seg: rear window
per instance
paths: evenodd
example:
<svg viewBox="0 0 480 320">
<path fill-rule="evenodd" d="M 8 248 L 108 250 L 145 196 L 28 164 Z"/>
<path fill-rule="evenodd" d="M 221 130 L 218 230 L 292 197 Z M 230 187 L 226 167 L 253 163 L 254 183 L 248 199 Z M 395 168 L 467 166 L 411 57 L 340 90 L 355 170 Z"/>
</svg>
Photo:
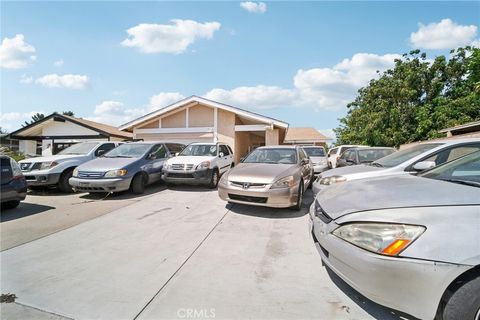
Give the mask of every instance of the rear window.
<svg viewBox="0 0 480 320">
<path fill-rule="evenodd" d="M 324 157 L 325 155 L 325 151 L 323 148 L 319 147 L 303 147 L 304 151 L 306 152 L 309 157 Z"/>
<path fill-rule="evenodd" d="M 384 157 L 393 153 L 395 151 L 392 149 L 364 149 L 366 150 L 359 149 L 358 152 L 359 162 L 364 163 L 372 162 L 379 159 Z"/>
<path fill-rule="evenodd" d="M 328 154 L 331 155 L 335 155 L 337 153 L 337 149 L 335 148 L 333 149 L 331 149 Z"/>
</svg>

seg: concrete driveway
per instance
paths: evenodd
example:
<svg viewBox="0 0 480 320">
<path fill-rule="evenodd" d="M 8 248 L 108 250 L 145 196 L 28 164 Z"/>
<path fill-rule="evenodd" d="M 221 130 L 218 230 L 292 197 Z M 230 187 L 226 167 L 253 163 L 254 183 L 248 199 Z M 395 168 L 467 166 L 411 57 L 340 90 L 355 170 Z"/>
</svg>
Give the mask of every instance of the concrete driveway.
<svg viewBox="0 0 480 320">
<path fill-rule="evenodd" d="M 323 266 L 308 233 L 307 204 L 301 212 L 234 205 L 228 206 L 218 198 L 216 191 L 201 188 L 178 187 L 146 195 L 139 202 L 127 196 L 110 199 L 97 207 L 88 208 L 87 201 L 82 212 L 92 218 L 80 222 L 71 220 L 55 231 L 1 252 L 1 276 L 2 292 L 17 295 L 16 303 L 1 304 L 2 319 L 37 318 L 107 319 L 240 318 L 263 319 L 340 319 L 399 318 L 392 311 L 374 304 L 356 293 L 340 281 L 335 285 Z M 74 206 L 59 207 L 59 202 L 53 200 L 57 205 L 56 213 L 62 220 L 69 211 L 72 216 Z M 16 221 L 18 229 L 30 216 L 2 222 L 2 243 L 4 225 Z M 54 224 L 54 214 L 49 215 L 47 210 L 43 220 Z M 35 213 L 40 225 L 43 216 Z M 10 233 L 5 239 L 15 239 Z"/>
</svg>

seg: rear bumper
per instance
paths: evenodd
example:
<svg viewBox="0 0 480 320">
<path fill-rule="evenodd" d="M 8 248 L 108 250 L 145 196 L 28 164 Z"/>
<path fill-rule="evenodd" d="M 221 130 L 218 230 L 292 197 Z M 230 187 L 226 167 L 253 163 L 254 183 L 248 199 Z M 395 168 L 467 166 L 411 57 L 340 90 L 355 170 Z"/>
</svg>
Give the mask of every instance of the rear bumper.
<svg viewBox="0 0 480 320">
<path fill-rule="evenodd" d="M 162 180 L 169 183 L 188 184 L 206 184 L 210 183 L 213 171 L 212 169 L 186 171 L 176 170 L 166 170 L 164 169 L 162 173 Z"/>
<path fill-rule="evenodd" d="M 322 165 L 320 164 L 315 164 L 313 167 L 314 173 L 315 175 L 323 172 L 329 169 L 329 168 L 327 164 Z"/>
<path fill-rule="evenodd" d="M 132 177 L 126 178 L 98 179 L 82 179 L 73 177 L 69 179 L 70 186 L 71 185 L 75 191 L 80 192 L 116 192 L 125 191 L 129 189 L 131 183 Z"/>
<path fill-rule="evenodd" d="M 375 254 L 359 248 L 331 234 L 338 226 L 335 222 L 324 223 L 310 211 L 310 230 L 316 247 L 324 264 L 353 288 L 369 299 L 380 304 L 409 314 L 421 319 L 434 319 L 441 297 L 448 286 L 455 278 L 472 267 L 470 266 L 460 265 L 402 257 L 391 257 Z"/>
<path fill-rule="evenodd" d="M 0 186 L 0 191 L 1 203 L 12 201 L 21 201 L 26 198 L 27 190 L 27 185 L 25 180 L 21 179 L 15 179 L 6 184 Z"/>
<path fill-rule="evenodd" d="M 280 208 L 286 208 L 291 207 L 297 204 L 298 190 L 299 184 L 292 188 L 288 188 L 270 189 L 270 185 L 260 188 L 245 189 L 230 185 L 218 184 L 218 193 L 220 198 L 225 201 L 249 205 L 269 207 Z"/>
<path fill-rule="evenodd" d="M 61 173 L 49 173 L 44 171 L 42 172 L 29 171 L 31 172 L 25 172 L 23 173 L 27 182 L 28 186 L 45 186 L 54 185 L 58 184 L 60 177 Z"/>
</svg>

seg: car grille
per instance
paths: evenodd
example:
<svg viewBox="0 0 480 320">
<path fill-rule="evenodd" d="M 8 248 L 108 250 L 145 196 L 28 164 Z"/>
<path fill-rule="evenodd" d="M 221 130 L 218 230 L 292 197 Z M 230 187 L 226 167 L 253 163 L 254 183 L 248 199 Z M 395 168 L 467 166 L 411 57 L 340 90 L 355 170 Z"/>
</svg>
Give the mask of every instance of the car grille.
<svg viewBox="0 0 480 320">
<path fill-rule="evenodd" d="M 252 183 L 244 182 L 230 181 L 230 184 L 233 186 L 244 189 L 250 189 L 259 188 L 257 189 L 265 188 L 266 184 L 260 183 Z"/>
<path fill-rule="evenodd" d="M 98 179 L 103 177 L 104 176 L 104 172 L 95 172 L 83 171 L 79 171 L 78 174 L 78 178 L 79 178 Z"/>
<path fill-rule="evenodd" d="M 229 193 L 228 195 L 231 200 L 235 200 L 239 201 L 255 203 L 266 203 L 268 199 L 267 197 L 261 197 L 247 196 L 232 194 Z"/>
<path fill-rule="evenodd" d="M 184 173 L 170 172 L 172 173 L 168 173 L 168 177 L 175 178 L 194 178 L 193 174 L 189 173 Z"/>
<path fill-rule="evenodd" d="M 176 170 L 187 171 L 192 170 L 194 166 L 193 164 L 172 164 L 172 170 Z"/>
<path fill-rule="evenodd" d="M 104 192 L 108 191 L 106 190 L 102 187 L 86 187 L 78 186 L 80 187 L 75 187 L 75 190 L 78 191 L 83 191 L 87 192 L 92 191 L 106 191 Z"/>
</svg>

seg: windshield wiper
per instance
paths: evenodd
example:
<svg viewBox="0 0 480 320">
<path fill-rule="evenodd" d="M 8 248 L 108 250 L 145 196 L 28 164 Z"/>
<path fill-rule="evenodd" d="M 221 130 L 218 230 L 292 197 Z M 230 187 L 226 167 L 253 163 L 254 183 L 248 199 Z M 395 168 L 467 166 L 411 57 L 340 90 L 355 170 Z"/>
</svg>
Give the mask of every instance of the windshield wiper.
<svg viewBox="0 0 480 320">
<path fill-rule="evenodd" d="M 107 158 L 131 158 L 131 156 L 127 156 L 118 155 L 114 156 L 104 156 Z"/>
<path fill-rule="evenodd" d="M 381 164 L 376 162 L 372 162 L 368 165 L 372 166 L 379 167 L 385 167 Z"/>
<path fill-rule="evenodd" d="M 471 181 L 467 180 L 453 179 L 438 179 L 443 181 L 450 182 L 465 185 L 476 187 L 480 187 L 480 182 Z"/>
</svg>

